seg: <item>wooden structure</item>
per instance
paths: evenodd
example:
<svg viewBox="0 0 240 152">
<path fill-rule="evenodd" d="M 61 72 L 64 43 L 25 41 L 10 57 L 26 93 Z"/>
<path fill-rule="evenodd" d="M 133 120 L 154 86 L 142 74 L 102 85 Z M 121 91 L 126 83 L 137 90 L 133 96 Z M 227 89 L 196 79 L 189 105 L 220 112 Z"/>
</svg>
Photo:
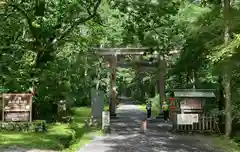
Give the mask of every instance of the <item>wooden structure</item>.
<svg viewBox="0 0 240 152">
<path fill-rule="evenodd" d="M 96 54 L 100 56 L 102 56 L 107 60 L 109 64 L 108 64 L 111 69 L 111 73 L 110 86 L 111 90 L 110 91 L 110 98 L 109 105 L 110 115 L 111 117 L 116 116 L 116 99 L 117 95 L 116 88 L 116 77 L 117 67 L 124 67 L 124 68 L 136 66 L 140 66 L 142 68 L 140 69 L 149 70 L 156 69 L 157 67 L 157 62 L 155 62 L 141 61 L 141 56 L 150 48 L 94 48 Z M 134 60 L 128 61 L 125 60 L 125 56 L 133 56 L 135 57 Z"/>
<path fill-rule="evenodd" d="M 183 89 L 181 90 L 175 90 L 174 93 L 174 101 L 173 103 L 173 98 L 171 98 L 172 102 L 171 103 L 171 116 L 173 124 L 173 129 L 177 131 L 185 131 L 189 132 L 196 131 L 204 132 L 209 131 L 218 131 L 218 128 L 215 117 L 207 116 L 205 113 L 204 107 L 206 100 L 206 98 L 214 98 L 215 96 L 212 90 L 189 89 Z"/>
<path fill-rule="evenodd" d="M 157 86 L 158 86 L 160 100 L 159 98 L 159 105 L 162 105 L 162 102 L 165 101 L 165 79 L 164 79 L 166 71 L 168 67 L 166 60 L 168 58 L 156 52 L 147 51 L 152 49 L 148 48 L 93 48 L 93 49 L 97 55 L 102 56 L 109 62 L 108 67 L 112 68 L 110 83 L 110 87 L 111 89 L 109 107 L 110 112 L 110 116 L 116 116 L 116 73 L 117 67 L 121 67 L 125 68 L 130 67 L 136 67 L 136 69 L 142 71 L 151 70 L 157 70 L 158 75 L 159 79 Z M 146 52 L 151 53 L 155 56 L 154 57 L 152 61 L 147 61 L 142 58 L 143 56 Z M 179 50 L 174 50 L 169 52 L 169 54 L 168 59 L 171 56 L 175 56 L 179 54 Z M 125 56 L 134 56 L 134 60 L 126 60 Z M 161 114 L 161 106 L 159 106 L 159 114 Z"/>
<path fill-rule="evenodd" d="M 2 94 L 2 121 L 11 122 L 32 122 L 32 94 L 26 93 L 19 94 L 11 93 L 7 94 Z"/>
<path fill-rule="evenodd" d="M 194 123 L 191 125 L 177 125 L 177 131 L 188 132 L 195 132 L 193 131 L 202 132 L 219 132 L 219 129 L 215 118 L 210 116 L 204 115 L 200 115 L 198 118 L 198 123 Z"/>
</svg>

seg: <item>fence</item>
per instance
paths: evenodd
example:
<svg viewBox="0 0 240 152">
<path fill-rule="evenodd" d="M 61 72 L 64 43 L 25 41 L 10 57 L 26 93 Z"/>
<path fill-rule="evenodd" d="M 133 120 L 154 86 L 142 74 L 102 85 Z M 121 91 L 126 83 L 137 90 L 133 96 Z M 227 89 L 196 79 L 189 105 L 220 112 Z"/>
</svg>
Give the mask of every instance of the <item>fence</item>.
<svg viewBox="0 0 240 152">
<path fill-rule="evenodd" d="M 203 115 L 199 115 L 199 119 L 198 123 L 194 123 L 191 125 L 180 125 L 176 124 L 176 129 L 177 131 L 190 132 L 219 132 L 219 128 L 216 120 L 215 117 L 212 117 Z"/>
</svg>

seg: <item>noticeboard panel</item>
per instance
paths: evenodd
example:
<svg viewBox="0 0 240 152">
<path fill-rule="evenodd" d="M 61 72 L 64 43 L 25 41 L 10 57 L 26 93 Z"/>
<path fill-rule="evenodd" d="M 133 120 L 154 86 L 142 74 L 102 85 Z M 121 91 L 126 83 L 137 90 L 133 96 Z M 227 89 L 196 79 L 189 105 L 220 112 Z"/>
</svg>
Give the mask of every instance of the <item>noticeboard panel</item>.
<svg viewBox="0 0 240 152">
<path fill-rule="evenodd" d="M 3 116 L 3 121 L 22 121 L 20 122 L 30 121 L 31 123 L 32 107 L 32 94 L 26 93 L 20 93 L 18 94 L 4 94 L 2 95 L 3 101 L 3 106 L 2 104 L 3 109 L 2 118 Z"/>
</svg>

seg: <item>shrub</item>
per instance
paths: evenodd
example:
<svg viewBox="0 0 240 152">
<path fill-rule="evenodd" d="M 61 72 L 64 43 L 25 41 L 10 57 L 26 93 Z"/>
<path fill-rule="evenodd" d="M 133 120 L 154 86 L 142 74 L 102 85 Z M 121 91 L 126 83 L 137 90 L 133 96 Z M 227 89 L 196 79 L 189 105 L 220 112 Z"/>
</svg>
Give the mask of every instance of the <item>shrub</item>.
<svg viewBox="0 0 240 152">
<path fill-rule="evenodd" d="M 0 130 L 3 131 L 11 131 L 28 132 L 46 132 L 47 130 L 47 124 L 45 120 L 37 120 L 31 123 L 29 122 L 0 122 Z"/>
</svg>

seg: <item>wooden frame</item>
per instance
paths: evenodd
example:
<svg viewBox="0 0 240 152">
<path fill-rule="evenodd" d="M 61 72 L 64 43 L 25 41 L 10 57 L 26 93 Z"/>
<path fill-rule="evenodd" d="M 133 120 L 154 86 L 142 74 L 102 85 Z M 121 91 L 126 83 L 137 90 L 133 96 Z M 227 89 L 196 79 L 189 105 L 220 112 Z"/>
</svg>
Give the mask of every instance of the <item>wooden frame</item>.
<svg viewBox="0 0 240 152">
<path fill-rule="evenodd" d="M 191 124 L 177 124 L 177 116 L 178 112 L 174 112 L 173 116 L 172 114 L 173 126 L 173 131 L 182 132 L 201 132 L 199 133 L 208 132 L 215 132 L 220 133 L 219 126 L 218 128 L 218 123 L 215 117 L 209 116 L 202 113 L 198 113 L 198 122 Z"/>
<path fill-rule="evenodd" d="M 17 112 L 28 112 L 29 114 L 29 122 L 32 122 L 32 97 L 33 95 L 29 93 L 6 93 L 2 94 L 2 121 L 5 122 L 5 113 L 8 112 L 14 112 L 12 113 Z M 11 95 L 9 96 L 13 95 L 17 96 L 18 95 L 25 95 L 30 96 L 29 103 L 29 110 L 13 110 L 15 111 L 9 110 L 5 110 L 5 99 L 4 97 L 8 95 Z M 18 121 L 17 121 L 15 122 L 20 122 Z"/>
<path fill-rule="evenodd" d="M 178 131 L 189 132 L 217 132 L 219 133 L 219 129 L 215 118 L 213 117 L 211 117 L 203 115 L 199 117 L 199 122 L 197 123 L 191 124 L 193 125 L 177 125 L 177 129 Z"/>
</svg>

